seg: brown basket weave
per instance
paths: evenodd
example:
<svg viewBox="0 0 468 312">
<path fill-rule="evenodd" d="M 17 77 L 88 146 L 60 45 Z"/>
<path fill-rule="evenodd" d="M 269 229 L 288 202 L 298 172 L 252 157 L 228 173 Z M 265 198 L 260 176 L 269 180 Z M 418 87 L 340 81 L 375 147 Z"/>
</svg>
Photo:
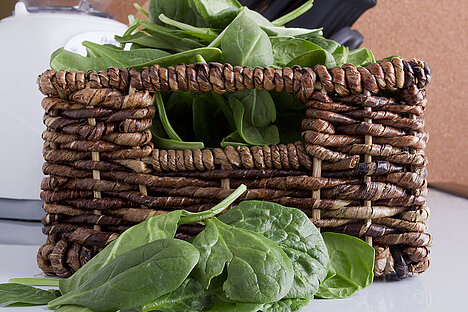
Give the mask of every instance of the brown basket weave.
<svg viewBox="0 0 468 312">
<path fill-rule="evenodd" d="M 38 265 L 48 275 L 69 276 L 127 228 L 152 216 L 176 209 L 195 211 L 209 209 L 242 183 L 249 187 L 242 199 L 267 200 L 302 209 L 322 231 L 340 232 L 363 238 L 376 248 L 375 275 L 390 278 L 401 278 L 425 271 L 430 263 L 428 246 L 432 242 L 425 223 L 429 215 L 425 197 L 427 192 L 425 147 L 429 136 L 424 128 L 425 86 L 430 82 L 431 74 L 427 64 L 417 60 L 408 62 L 395 58 L 360 68 L 348 64 L 328 70 L 323 66 L 308 68 L 295 67 L 282 69 L 235 67 L 216 63 L 145 68 L 141 71 L 112 68 L 101 72 L 47 71 L 38 78 L 39 90 L 47 96 L 41 103 L 45 111 L 44 122 L 47 127 L 43 134 L 45 163 L 41 197 L 44 201 L 43 232 L 49 237 L 38 253 Z M 303 142 L 266 146 L 217 148 L 200 150 L 158 150 L 152 145 L 150 129 L 155 112 L 151 91 L 189 91 L 222 93 L 254 88 L 292 93 L 308 108 L 303 123 Z M 201 225 L 180 226 L 178 238 L 189 238 L 202 230 Z"/>
</svg>

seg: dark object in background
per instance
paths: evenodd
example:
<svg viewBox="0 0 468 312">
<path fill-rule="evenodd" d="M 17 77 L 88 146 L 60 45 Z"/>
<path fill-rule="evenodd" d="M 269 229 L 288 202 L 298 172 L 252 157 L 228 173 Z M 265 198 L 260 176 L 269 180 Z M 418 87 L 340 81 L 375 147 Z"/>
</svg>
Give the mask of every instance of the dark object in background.
<svg viewBox="0 0 468 312">
<path fill-rule="evenodd" d="M 361 45 L 364 39 L 358 31 L 349 29 L 363 13 L 376 5 L 377 0 L 315 0 L 313 8 L 303 15 L 286 25 L 290 27 L 318 28 L 323 27 L 324 36 L 347 46 L 351 49 L 356 49 Z M 307 1 L 305 0 L 239 0 L 242 4 L 260 12 L 269 19 L 273 20 L 293 10 Z"/>
</svg>

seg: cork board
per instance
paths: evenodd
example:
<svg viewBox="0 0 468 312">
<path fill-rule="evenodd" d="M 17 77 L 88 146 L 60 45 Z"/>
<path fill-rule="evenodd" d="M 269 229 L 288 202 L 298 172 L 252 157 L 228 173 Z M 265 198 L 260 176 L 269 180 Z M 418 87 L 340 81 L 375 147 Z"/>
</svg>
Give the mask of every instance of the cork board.
<svg viewBox="0 0 468 312">
<path fill-rule="evenodd" d="M 428 89 L 428 106 L 426 112 L 426 126 L 430 133 L 430 139 L 427 149 L 429 160 L 429 184 L 468 196 L 468 110 L 466 105 L 467 89 L 464 84 L 468 76 L 468 67 L 464 65 L 465 52 L 468 48 L 468 39 L 465 32 L 468 27 L 468 0 L 391 0 L 380 0 L 376 7 L 366 12 L 356 23 L 353 28 L 357 29 L 364 35 L 365 39 L 363 46 L 373 50 L 377 58 L 396 54 L 408 59 L 415 57 L 422 59 L 428 62 L 432 68 L 433 80 Z"/>
</svg>

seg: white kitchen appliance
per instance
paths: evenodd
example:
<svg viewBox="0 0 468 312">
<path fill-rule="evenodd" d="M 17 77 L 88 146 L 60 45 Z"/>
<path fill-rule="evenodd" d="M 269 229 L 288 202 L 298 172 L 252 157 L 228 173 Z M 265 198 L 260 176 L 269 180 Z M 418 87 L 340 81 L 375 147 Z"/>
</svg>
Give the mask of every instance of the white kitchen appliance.
<svg viewBox="0 0 468 312">
<path fill-rule="evenodd" d="M 36 82 L 37 76 L 48 68 L 51 53 L 62 46 L 68 50 L 84 54 L 85 50 L 81 45 L 82 41 L 87 40 L 99 43 L 111 43 L 115 34 L 122 35 L 127 26 L 114 20 L 110 14 L 94 10 L 88 2 L 83 0 L 77 6 L 53 7 L 54 1 L 28 1 L 18 2 L 15 7 L 14 15 L 0 21 L 0 37 L 2 41 L 0 52 L 1 69 L 0 74 L 0 218 L 35 220 L 39 220 L 43 214 L 40 199 L 40 184 L 43 177 L 42 168 L 43 163 L 41 134 L 44 129 L 41 101 L 44 96 L 39 92 Z M 42 2 L 46 5 L 36 5 Z M 65 1 L 59 1 L 62 5 Z"/>
</svg>

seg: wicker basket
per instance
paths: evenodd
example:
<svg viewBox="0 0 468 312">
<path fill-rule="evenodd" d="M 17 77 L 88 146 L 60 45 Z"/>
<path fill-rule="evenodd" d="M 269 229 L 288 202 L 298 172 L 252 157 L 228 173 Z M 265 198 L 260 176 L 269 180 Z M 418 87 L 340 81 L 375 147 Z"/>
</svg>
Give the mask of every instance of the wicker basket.
<svg viewBox="0 0 468 312">
<path fill-rule="evenodd" d="M 425 88 L 432 77 L 427 63 L 415 60 L 408 62 L 395 58 L 361 68 L 349 64 L 328 70 L 323 66 L 308 68 L 295 67 L 282 69 L 235 67 L 216 63 L 145 68 L 141 71 L 112 68 L 99 72 L 47 71 L 38 78 L 39 89 L 47 97 L 42 101 L 47 129 L 43 134 L 45 163 L 41 197 L 44 201 L 43 233 L 49 237 L 38 253 L 38 265 L 48 275 L 69 276 L 127 228 L 152 216 L 176 209 L 195 211 L 209 209 L 242 183 L 248 185 L 248 190 L 241 198 L 271 201 L 302 209 L 322 231 L 340 232 L 363 238 L 376 248 L 375 275 L 394 279 L 425 271 L 430 263 L 428 246 L 432 242 L 425 223 L 429 215 L 425 197 L 427 192 L 425 148 L 428 136 L 424 126 Z M 222 93 L 254 88 L 293 93 L 307 108 L 307 116 L 303 123 L 302 142 L 284 145 L 218 148 L 199 150 L 157 150 L 151 142 L 150 129 L 155 112 L 151 91 L 189 91 Z M 177 237 L 186 239 L 201 231 L 201 225 L 180 226 Z"/>
</svg>

